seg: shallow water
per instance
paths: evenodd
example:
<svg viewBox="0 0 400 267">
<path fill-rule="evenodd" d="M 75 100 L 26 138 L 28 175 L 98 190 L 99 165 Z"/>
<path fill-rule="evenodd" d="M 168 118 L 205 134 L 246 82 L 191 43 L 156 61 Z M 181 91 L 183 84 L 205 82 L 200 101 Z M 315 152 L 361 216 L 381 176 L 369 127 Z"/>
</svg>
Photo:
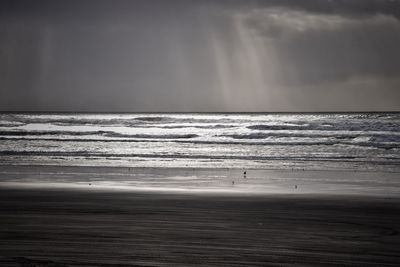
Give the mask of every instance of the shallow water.
<svg viewBox="0 0 400 267">
<path fill-rule="evenodd" d="M 36 166 L 0 166 L 0 187 L 7 188 L 30 188 L 77 189 L 86 191 L 151 192 L 163 193 L 227 195 L 274 195 L 278 194 L 303 195 L 315 194 L 322 195 L 356 195 L 390 197 L 400 197 L 400 181 L 398 173 L 390 172 L 365 172 L 343 171 L 299 171 L 277 170 L 248 170 L 245 177 L 242 169 L 223 169 L 217 168 L 213 169 L 197 168 L 162 168 L 88 167 Z"/>
</svg>

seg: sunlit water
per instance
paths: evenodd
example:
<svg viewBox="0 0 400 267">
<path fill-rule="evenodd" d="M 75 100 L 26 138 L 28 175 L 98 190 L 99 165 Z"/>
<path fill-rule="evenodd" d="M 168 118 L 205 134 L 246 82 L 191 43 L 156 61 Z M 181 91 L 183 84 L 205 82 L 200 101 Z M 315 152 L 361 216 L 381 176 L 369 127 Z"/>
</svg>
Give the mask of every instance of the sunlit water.
<svg viewBox="0 0 400 267">
<path fill-rule="evenodd" d="M 11 165 L 112 166 L 142 167 L 209 168 L 277 169 L 284 170 L 342 170 L 400 172 L 400 113 L 358 114 L 190 114 L 152 114 L 0 114 L 0 164 Z"/>
</svg>

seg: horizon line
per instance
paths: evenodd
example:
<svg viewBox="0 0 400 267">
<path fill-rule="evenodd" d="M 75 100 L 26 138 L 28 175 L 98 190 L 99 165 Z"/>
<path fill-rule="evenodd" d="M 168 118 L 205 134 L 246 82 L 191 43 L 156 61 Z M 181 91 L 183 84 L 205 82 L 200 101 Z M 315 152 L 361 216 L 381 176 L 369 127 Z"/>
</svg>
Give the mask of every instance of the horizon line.
<svg viewBox="0 0 400 267">
<path fill-rule="evenodd" d="M 400 113 L 400 110 L 396 111 L 4 111 L 0 110 L 0 114 L 158 114 L 162 113 L 173 114 L 188 114 L 192 113 L 197 114 L 346 114 L 369 113 Z"/>
</svg>

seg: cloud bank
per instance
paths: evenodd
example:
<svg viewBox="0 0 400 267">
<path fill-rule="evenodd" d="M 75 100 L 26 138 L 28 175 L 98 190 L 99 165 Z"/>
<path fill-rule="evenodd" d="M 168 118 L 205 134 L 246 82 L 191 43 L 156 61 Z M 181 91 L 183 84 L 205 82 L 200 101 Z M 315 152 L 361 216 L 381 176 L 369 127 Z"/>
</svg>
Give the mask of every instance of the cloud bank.
<svg viewBox="0 0 400 267">
<path fill-rule="evenodd" d="M 0 11 L 0 110 L 51 111 L 109 111 L 113 112 L 132 111 L 218 111 L 229 112 L 252 111 L 400 111 L 400 1 L 370 0 L 332 1 L 237 1 L 129 1 L 122 0 L 44 1 L 15 1 L 2 1 Z"/>
</svg>

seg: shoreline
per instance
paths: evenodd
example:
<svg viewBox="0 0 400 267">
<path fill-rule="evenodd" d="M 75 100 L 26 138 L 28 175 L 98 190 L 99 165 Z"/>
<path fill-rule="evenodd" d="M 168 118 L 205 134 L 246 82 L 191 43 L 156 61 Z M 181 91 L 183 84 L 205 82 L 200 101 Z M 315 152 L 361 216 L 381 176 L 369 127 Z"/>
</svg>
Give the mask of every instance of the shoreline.
<svg viewBox="0 0 400 267">
<path fill-rule="evenodd" d="M 8 111 L 0 110 L 0 114 L 57 114 L 89 114 L 122 114 L 126 115 L 133 114 L 133 115 L 138 114 L 208 114 L 257 114 L 295 114 L 373 114 L 390 113 L 396 114 L 400 113 L 399 110 L 386 111 L 388 110 L 364 111 L 302 111 L 262 111 L 258 112 L 254 111 L 225 112 L 199 111 L 183 111 L 179 112 L 163 111 L 149 111 L 145 112 L 135 111 L 122 111 L 117 112 L 97 111 L 42 111 L 26 111 L 10 110 Z"/>
<path fill-rule="evenodd" d="M 243 174 L 244 169 L 212 168 L 168 168 L 96 166 L 69 166 L 37 165 L 33 166 L 25 165 L 0 165 L 0 187 L 9 188 L 29 187 L 34 188 L 64 188 L 96 191 L 108 191 L 106 190 L 141 192 L 186 194 L 271 195 L 287 194 L 300 195 L 352 195 L 400 197 L 400 181 L 397 173 L 387 172 L 357 172 L 351 171 L 275 170 L 246 169 L 246 175 Z"/>
<path fill-rule="evenodd" d="M 7 186 L 0 185 L 0 194 L 6 192 L 17 192 L 22 195 L 26 193 L 28 194 L 32 193 L 49 194 L 62 194 L 79 195 L 83 194 L 88 196 L 107 195 L 124 198 L 127 197 L 151 197 L 156 198 L 196 199 L 204 200 L 208 199 L 257 201 L 260 200 L 311 201 L 315 200 L 344 202 L 349 201 L 353 202 L 378 203 L 398 203 L 400 208 L 400 196 L 394 196 L 351 194 L 333 194 L 311 193 L 294 194 L 288 193 L 278 193 L 260 194 L 236 192 L 224 192 L 218 191 L 214 192 L 210 191 L 205 192 L 201 191 L 173 190 L 130 190 L 132 189 L 123 190 L 103 188 L 98 188 L 76 187 L 54 186 L 42 187 L 41 185 L 33 186 L 30 185 L 24 186 L 5 185 Z"/>
<path fill-rule="evenodd" d="M 182 171 L 193 170 L 193 169 L 201 171 L 227 171 L 231 170 L 236 171 L 240 171 L 244 170 L 248 171 L 265 172 L 289 172 L 287 173 L 296 172 L 314 172 L 353 173 L 399 173 L 399 172 L 388 170 L 363 170 L 329 169 L 324 170 L 316 169 L 295 168 L 291 169 L 267 168 L 244 168 L 234 167 L 230 168 L 226 167 L 182 167 L 149 167 L 145 166 L 141 167 L 135 166 L 132 167 L 128 166 L 110 166 L 88 165 L 70 165 L 48 164 L 0 164 L 0 172 L 5 169 L 28 169 L 26 168 L 34 169 L 60 169 L 71 170 L 84 169 L 103 170 L 101 171 L 110 170 L 126 171 L 133 170 L 150 170 L 154 169 L 167 170 Z"/>
</svg>

